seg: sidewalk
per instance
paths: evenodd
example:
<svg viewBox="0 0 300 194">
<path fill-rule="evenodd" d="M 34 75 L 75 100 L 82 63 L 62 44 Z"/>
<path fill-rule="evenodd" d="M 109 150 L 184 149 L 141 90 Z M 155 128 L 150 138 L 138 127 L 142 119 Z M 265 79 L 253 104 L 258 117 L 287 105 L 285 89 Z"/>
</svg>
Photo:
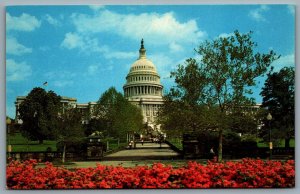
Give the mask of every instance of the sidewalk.
<svg viewBox="0 0 300 194">
<path fill-rule="evenodd" d="M 103 159 L 103 161 L 115 161 L 146 160 L 167 160 L 178 159 L 180 155 L 176 152 L 171 149 L 167 144 L 163 143 L 162 142 L 161 147 L 159 143 L 149 143 L 147 142 L 142 145 L 141 143 L 137 143 L 135 148 L 123 150 L 120 151 L 106 156 Z"/>
</svg>

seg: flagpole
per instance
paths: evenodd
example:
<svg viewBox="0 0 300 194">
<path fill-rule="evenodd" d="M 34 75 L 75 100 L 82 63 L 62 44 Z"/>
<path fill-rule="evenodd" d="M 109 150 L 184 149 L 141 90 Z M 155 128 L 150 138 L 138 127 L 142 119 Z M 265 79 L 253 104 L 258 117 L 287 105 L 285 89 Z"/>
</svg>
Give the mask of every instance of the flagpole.
<svg viewBox="0 0 300 194">
<path fill-rule="evenodd" d="M 44 81 L 42 88 L 45 89 L 46 89 L 46 87 L 48 84 L 47 80 L 45 83 Z"/>
</svg>

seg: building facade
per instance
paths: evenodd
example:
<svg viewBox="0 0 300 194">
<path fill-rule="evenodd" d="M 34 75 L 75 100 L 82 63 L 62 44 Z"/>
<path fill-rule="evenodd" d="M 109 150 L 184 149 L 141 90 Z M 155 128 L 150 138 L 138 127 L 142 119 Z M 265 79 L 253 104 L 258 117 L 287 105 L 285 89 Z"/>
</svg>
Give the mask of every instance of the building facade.
<svg viewBox="0 0 300 194">
<path fill-rule="evenodd" d="M 158 110 L 163 104 L 162 92 L 163 88 L 160 82 L 160 77 L 155 66 L 151 61 L 147 59 L 146 54 L 146 50 L 144 47 L 143 41 L 142 39 L 138 59 L 132 64 L 128 74 L 126 78 L 126 82 L 123 87 L 124 91 L 124 95 L 128 100 L 131 103 L 139 107 L 142 111 L 144 122 L 153 128 L 160 128 L 155 121 L 156 121 Z M 62 96 L 61 101 L 63 107 L 70 107 L 79 109 L 81 112 L 83 117 L 82 119 L 82 123 L 88 123 L 93 115 L 93 110 L 96 102 L 81 103 L 77 103 L 77 98 L 63 97 Z M 15 119 L 17 123 L 21 124 L 22 122 L 19 117 L 19 107 L 21 103 L 25 100 L 26 96 L 18 96 L 15 102 L 16 114 Z"/>
<path fill-rule="evenodd" d="M 93 113 L 94 107 L 97 103 L 95 102 L 82 103 L 78 103 L 76 98 L 64 97 L 66 96 L 61 96 L 61 101 L 63 109 L 61 110 L 64 111 L 66 107 L 67 108 L 74 108 L 79 109 L 82 115 L 82 123 L 85 124 L 90 120 Z M 19 108 L 21 103 L 26 99 L 26 96 L 18 96 L 15 102 L 15 107 L 16 111 L 15 116 L 15 120 L 17 124 L 22 124 L 22 120 L 20 118 Z"/>
<path fill-rule="evenodd" d="M 126 77 L 126 82 L 123 88 L 124 92 L 124 96 L 128 99 L 129 102 L 137 106 L 141 109 L 143 115 L 144 123 L 146 123 L 150 126 L 154 128 L 160 126 L 156 122 L 159 108 L 163 105 L 163 87 L 160 81 L 160 77 L 155 66 L 151 61 L 147 59 L 146 54 L 146 50 L 144 47 L 144 42 L 142 38 L 141 45 L 139 52 L 139 56 L 137 60 L 131 65 L 128 75 Z"/>
</svg>

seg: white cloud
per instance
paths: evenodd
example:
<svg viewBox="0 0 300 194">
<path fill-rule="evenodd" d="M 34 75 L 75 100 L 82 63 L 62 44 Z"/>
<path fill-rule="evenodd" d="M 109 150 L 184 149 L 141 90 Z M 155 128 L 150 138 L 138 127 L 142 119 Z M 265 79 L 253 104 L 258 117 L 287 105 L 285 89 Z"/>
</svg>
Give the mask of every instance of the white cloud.
<svg viewBox="0 0 300 194">
<path fill-rule="evenodd" d="M 265 22 L 266 20 L 264 14 L 266 12 L 270 9 L 269 8 L 267 5 L 262 5 L 258 8 L 250 11 L 249 16 L 256 21 L 261 22 Z"/>
<path fill-rule="evenodd" d="M 295 5 L 287 5 L 288 11 L 290 14 L 295 15 Z"/>
<path fill-rule="evenodd" d="M 217 37 L 220 38 L 226 38 L 232 36 L 234 36 L 234 33 L 222 33 Z"/>
<path fill-rule="evenodd" d="M 65 37 L 62 43 L 61 42 L 61 47 L 66 48 L 70 50 L 74 49 L 78 49 L 82 52 L 88 53 L 93 52 L 97 52 L 103 54 L 104 57 L 108 59 L 114 58 L 117 59 L 124 59 L 133 58 L 137 56 L 137 52 L 132 52 L 116 51 L 112 50 L 107 46 L 105 45 L 99 46 L 98 40 L 96 38 L 92 38 L 86 34 L 82 34 L 78 33 L 68 32 L 65 36 Z"/>
<path fill-rule="evenodd" d="M 99 46 L 98 41 L 96 38 L 90 38 L 89 36 L 85 36 L 81 34 L 77 33 L 70 32 L 64 35 L 66 36 L 60 46 L 66 48 L 70 50 L 73 49 L 79 49 L 84 52 L 104 52 L 108 49 L 104 46 Z"/>
<path fill-rule="evenodd" d="M 279 71 L 284 67 L 288 67 L 295 66 L 295 56 L 294 54 L 290 54 L 288 55 L 282 56 L 277 60 L 275 61 L 270 65 L 274 67 L 274 71 Z"/>
<path fill-rule="evenodd" d="M 97 11 L 103 9 L 104 9 L 105 6 L 103 5 L 90 5 L 89 8 L 95 11 Z"/>
<path fill-rule="evenodd" d="M 169 78 L 170 74 L 170 69 L 174 69 L 175 68 L 177 64 L 175 63 L 174 59 L 171 58 L 166 55 L 162 54 L 155 54 L 151 55 L 147 58 L 150 60 L 154 63 L 160 76 L 161 76 L 161 79 L 168 78 Z"/>
<path fill-rule="evenodd" d="M 36 17 L 25 13 L 22 13 L 22 15 L 18 17 L 16 16 L 12 16 L 8 13 L 6 13 L 6 26 L 7 30 L 25 31 L 29 32 L 35 30 L 35 29 L 40 27 L 41 23 Z"/>
<path fill-rule="evenodd" d="M 112 58 L 117 59 L 124 59 L 133 58 L 138 56 L 137 52 L 130 52 L 116 51 L 112 51 L 109 49 L 110 50 L 105 50 L 104 55 L 105 58 L 110 59 Z"/>
<path fill-rule="evenodd" d="M 148 45 L 161 45 L 168 46 L 171 52 L 181 52 L 186 45 L 189 45 L 202 40 L 206 35 L 205 31 L 200 31 L 195 20 L 189 20 L 185 22 L 180 22 L 175 18 L 174 13 L 170 12 L 164 14 L 150 13 L 143 13 L 138 15 L 132 14 L 128 14 L 128 15 L 116 13 L 99 7 L 99 11 L 91 15 L 74 13 L 71 17 L 76 30 L 73 32 L 66 33 L 64 39 L 61 44 L 61 47 L 69 49 L 77 49 L 82 52 L 89 54 L 92 52 L 98 52 L 108 59 L 131 59 L 135 58 L 139 55 L 136 51 L 130 52 L 126 52 L 119 50 L 112 50 L 109 46 L 101 44 L 98 40 L 99 34 L 104 32 L 135 40 L 139 40 L 142 38 L 146 39 Z"/>
<path fill-rule="evenodd" d="M 6 80 L 9 81 L 22 81 L 26 79 L 27 77 L 31 76 L 32 72 L 32 71 L 31 67 L 24 62 L 19 63 L 15 61 L 12 59 L 7 59 L 6 62 Z"/>
<path fill-rule="evenodd" d="M 60 21 L 52 17 L 51 15 L 47 14 L 45 16 L 45 20 L 50 24 L 54 26 L 60 26 L 61 25 Z"/>
<path fill-rule="evenodd" d="M 87 73 L 84 75 L 89 76 L 95 75 L 98 74 L 101 70 L 102 72 L 105 71 L 111 71 L 113 69 L 113 65 L 106 65 L 96 64 L 92 64 L 94 65 L 89 65 L 87 69 Z"/>
<path fill-rule="evenodd" d="M 17 38 L 12 37 L 8 37 L 6 41 L 6 53 L 9 54 L 15 55 L 19 56 L 27 53 L 31 53 L 32 51 L 32 49 L 30 48 L 28 48 L 21 44 L 15 39 Z"/>
<path fill-rule="evenodd" d="M 57 87 L 62 87 L 71 86 L 75 83 L 74 82 L 73 80 L 57 80 L 53 82 L 53 85 Z"/>
<path fill-rule="evenodd" d="M 46 79 L 54 80 L 57 79 L 70 79 L 76 77 L 77 74 L 73 72 L 59 70 L 58 72 L 53 72 L 55 71 L 48 72 L 44 75 Z"/>
<path fill-rule="evenodd" d="M 173 42 L 169 44 L 169 48 L 171 52 L 179 52 L 183 51 L 183 47 L 180 45 L 176 43 Z"/>
<path fill-rule="evenodd" d="M 87 72 L 89 75 L 93 75 L 98 71 L 99 67 L 98 65 L 90 65 L 89 67 L 88 65 Z"/>
<path fill-rule="evenodd" d="M 40 51 L 44 51 L 45 52 L 50 50 L 50 47 L 48 46 L 40 46 L 39 49 Z"/>
<path fill-rule="evenodd" d="M 172 12 L 164 13 L 166 14 L 148 13 L 143 13 L 138 15 L 130 14 L 126 15 L 112 12 L 107 10 L 104 10 L 94 15 L 78 14 L 73 14 L 72 16 L 73 22 L 76 28 L 79 33 L 91 33 L 108 32 L 113 33 L 118 35 L 136 40 L 138 39 L 145 38 L 149 44 L 153 43 L 158 44 L 183 43 L 187 43 L 196 42 L 202 39 L 206 36 L 206 32 L 199 30 L 199 29 L 195 20 L 190 20 L 186 22 L 181 22 L 177 21 Z"/>
<path fill-rule="evenodd" d="M 84 43 L 81 37 L 75 33 L 68 33 L 64 35 L 66 36 L 65 37 L 62 43 L 61 42 L 61 46 L 66 48 L 69 49 L 80 48 L 84 46 Z"/>
</svg>

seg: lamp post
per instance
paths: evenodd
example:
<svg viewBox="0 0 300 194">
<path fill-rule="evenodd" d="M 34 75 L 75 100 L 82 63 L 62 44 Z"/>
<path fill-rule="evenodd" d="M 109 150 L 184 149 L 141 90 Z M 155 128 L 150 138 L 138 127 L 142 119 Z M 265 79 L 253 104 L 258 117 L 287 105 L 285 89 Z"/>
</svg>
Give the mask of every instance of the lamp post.
<svg viewBox="0 0 300 194">
<path fill-rule="evenodd" d="M 269 127 L 268 125 L 269 129 L 269 148 L 270 154 L 269 158 L 271 161 L 272 157 L 272 153 L 273 145 L 271 139 L 271 124 L 272 116 L 269 112 L 267 116 L 268 123 Z"/>
</svg>

